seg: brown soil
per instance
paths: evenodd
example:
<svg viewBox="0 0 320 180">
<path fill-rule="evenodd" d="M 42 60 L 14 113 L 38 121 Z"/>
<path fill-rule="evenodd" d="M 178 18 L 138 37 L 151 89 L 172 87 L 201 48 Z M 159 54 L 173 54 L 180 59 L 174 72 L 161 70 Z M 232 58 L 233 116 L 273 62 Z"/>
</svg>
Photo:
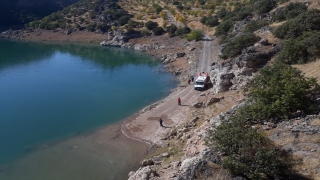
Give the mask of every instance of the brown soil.
<svg viewBox="0 0 320 180">
<path fill-rule="evenodd" d="M 32 31 L 32 32 L 24 30 L 19 36 L 15 38 L 16 40 L 35 41 L 47 41 L 68 42 L 88 42 L 99 43 L 104 40 L 107 39 L 108 35 L 106 34 L 100 34 L 92 32 L 82 31 L 75 31 L 68 35 L 64 33 L 64 30 L 57 30 L 59 31 L 46 30 L 36 29 Z"/>
</svg>

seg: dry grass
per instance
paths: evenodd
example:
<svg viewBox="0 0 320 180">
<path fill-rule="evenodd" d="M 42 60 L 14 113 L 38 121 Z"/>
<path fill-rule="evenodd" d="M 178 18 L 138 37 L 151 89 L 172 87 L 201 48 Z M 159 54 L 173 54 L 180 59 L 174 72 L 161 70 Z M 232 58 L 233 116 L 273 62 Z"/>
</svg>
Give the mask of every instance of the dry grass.
<svg viewBox="0 0 320 180">
<path fill-rule="evenodd" d="M 320 156 L 320 151 L 318 151 L 313 154 L 313 155 L 308 156 L 302 155 L 297 155 L 294 157 L 299 163 L 293 167 L 298 173 L 308 176 L 315 180 L 320 180 L 320 170 L 319 172 L 320 166 L 320 160 L 319 162 Z"/>
<path fill-rule="evenodd" d="M 293 67 L 295 67 L 304 73 L 306 77 L 313 77 L 317 79 L 318 84 L 320 84 L 320 59 L 317 59 L 316 61 L 308 63 L 309 64 L 297 65 L 293 65 Z"/>
<path fill-rule="evenodd" d="M 311 126 L 320 126 L 320 119 L 315 119 L 311 122 Z"/>
</svg>

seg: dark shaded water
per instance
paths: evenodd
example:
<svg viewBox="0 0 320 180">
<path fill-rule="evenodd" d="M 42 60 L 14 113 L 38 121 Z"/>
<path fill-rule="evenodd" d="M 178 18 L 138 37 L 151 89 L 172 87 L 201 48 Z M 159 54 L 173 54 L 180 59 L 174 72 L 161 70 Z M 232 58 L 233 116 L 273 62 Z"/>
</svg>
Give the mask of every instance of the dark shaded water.
<svg viewBox="0 0 320 180">
<path fill-rule="evenodd" d="M 55 141 L 93 130 L 99 127 L 117 122 L 131 115 L 143 107 L 167 95 L 176 84 L 172 75 L 163 73 L 164 69 L 158 62 L 143 54 L 121 49 L 105 48 L 91 45 L 57 44 L 49 44 L 0 40 L 0 162 L 3 166 L 12 165 L 10 172 L 20 173 L 17 169 L 24 170 L 24 166 L 33 166 L 37 161 L 41 162 L 41 157 L 45 159 L 49 155 L 39 155 L 47 153 L 54 149 L 58 150 L 62 143 L 45 152 L 33 152 L 38 148 L 49 142 Z M 10 173 L 5 167 L 0 172 L 8 178 Z M 110 151 L 106 156 L 111 157 L 117 150 Z M 120 153 L 126 148 L 122 140 Z M 89 137 L 82 144 L 91 144 Z M 102 179 L 89 176 L 83 179 Z M 73 142 L 80 137 L 76 137 L 72 140 L 67 140 Z M 60 166 L 59 163 L 53 163 L 53 166 Z M 102 172 L 99 177 L 106 176 Z M 62 158 L 63 154 L 55 157 Z M 59 177 L 59 179 L 66 179 L 66 177 Z M 102 147 L 99 152 L 105 151 Z M 90 162 L 95 162 L 91 157 Z M 70 174 L 66 173 L 70 177 L 74 177 Z M 112 177 L 117 176 L 115 173 Z M 91 168 L 84 166 L 83 168 Z"/>
</svg>

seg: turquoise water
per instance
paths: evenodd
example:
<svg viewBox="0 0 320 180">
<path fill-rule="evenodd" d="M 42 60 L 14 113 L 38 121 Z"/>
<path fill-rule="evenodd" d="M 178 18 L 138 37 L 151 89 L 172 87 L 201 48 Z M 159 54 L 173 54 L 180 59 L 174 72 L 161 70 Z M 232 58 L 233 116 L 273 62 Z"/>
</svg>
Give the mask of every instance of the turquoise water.
<svg viewBox="0 0 320 180">
<path fill-rule="evenodd" d="M 170 90 L 177 85 L 172 74 L 163 73 L 163 66 L 150 57 L 143 54 L 116 48 L 103 48 L 95 45 L 51 44 L 0 40 L 0 165 L 4 165 L 22 158 L 39 146 L 45 143 L 61 139 L 93 130 L 99 127 L 117 122 L 133 114 L 143 107 L 169 94 Z"/>
</svg>

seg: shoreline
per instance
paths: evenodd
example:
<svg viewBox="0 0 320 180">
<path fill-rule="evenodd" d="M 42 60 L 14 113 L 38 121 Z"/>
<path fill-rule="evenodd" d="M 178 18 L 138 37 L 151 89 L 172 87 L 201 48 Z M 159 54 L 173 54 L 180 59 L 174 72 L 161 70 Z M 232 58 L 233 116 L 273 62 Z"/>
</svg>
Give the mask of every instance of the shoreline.
<svg viewBox="0 0 320 180">
<path fill-rule="evenodd" d="M 166 131 L 159 131 L 158 122 L 150 124 L 150 128 L 146 128 L 147 132 L 140 133 L 136 131 L 140 131 L 142 130 L 138 127 L 142 124 L 146 124 L 146 121 L 149 123 L 148 118 L 144 119 L 141 119 L 141 116 L 146 117 L 146 116 L 154 118 L 153 115 L 147 114 L 161 106 L 171 99 L 175 96 L 176 92 L 185 87 L 183 81 L 187 82 L 186 81 L 191 71 L 189 70 L 194 71 L 193 67 L 188 65 L 187 61 L 184 57 L 178 58 L 174 61 L 169 63 L 163 64 L 167 72 L 176 74 L 176 79 L 179 80 L 177 88 L 172 89 L 170 93 L 166 96 L 155 102 L 143 108 L 131 116 L 116 123 L 104 126 L 90 132 L 89 135 L 86 133 L 82 133 L 73 135 L 61 141 L 55 142 L 47 147 L 56 146 L 63 143 L 73 139 L 84 138 L 93 136 L 97 133 L 107 131 L 108 129 L 119 128 L 121 135 L 117 134 L 118 133 L 112 135 L 113 140 L 118 140 L 123 136 L 133 142 L 138 141 L 146 145 L 147 149 L 143 152 L 143 156 L 141 156 L 136 164 L 137 168 L 141 166 L 141 160 L 147 156 L 152 151 L 152 146 L 161 144 L 159 141 L 159 137 L 164 135 Z M 42 39 L 47 37 L 54 33 L 49 31 L 47 35 L 45 35 L 47 31 L 41 30 L 43 36 L 36 36 L 32 34 L 28 36 L 22 36 L 18 38 L 14 38 L 11 40 L 23 41 L 47 43 L 63 43 L 67 42 L 70 43 L 79 43 L 90 44 L 92 45 L 96 42 L 89 40 L 91 41 L 86 41 L 85 38 L 80 41 L 62 41 L 58 38 L 56 39 L 50 38 L 50 40 Z M 161 44 L 166 46 L 170 46 L 170 38 L 162 39 L 162 37 L 152 36 L 151 37 L 134 39 L 129 41 L 129 43 L 136 44 L 138 43 L 143 44 L 151 44 L 158 43 L 155 41 L 160 41 L 162 40 Z M 161 61 L 161 57 L 168 54 L 167 50 L 152 49 L 145 51 L 138 51 L 156 57 L 156 59 Z M 180 125 L 172 119 L 170 122 L 170 118 L 165 118 L 165 125 L 169 123 L 171 125 Z M 95 39 L 99 43 L 108 38 L 105 35 L 104 39 L 99 40 Z M 185 49 L 182 45 L 181 48 L 175 51 L 178 52 Z M 198 48 L 201 43 L 197 42 L 195 46 Z M 195 61 L 199 58 L 199 54 L 194 57 Z M 188 42 L 182 39 L 177 39 L 184 43 Z M 132 123 L 136 124 L 131 127 L 127 124 L 132 124 Z M 149 134 L 147 139 L 144 134 Z M 78 35 L 82 35 L 82 33 L 78 33 Z M 176 73 L 177 68 L 179 73 Z M 179 41 L 178 44 L 182 44 Z M 66 36 L 63 35 L 59 37 Z M 76 37 L 76 39 L 80 37 Z M 174 110 L 174 112 L 178 110 Z"/>
</svg>

